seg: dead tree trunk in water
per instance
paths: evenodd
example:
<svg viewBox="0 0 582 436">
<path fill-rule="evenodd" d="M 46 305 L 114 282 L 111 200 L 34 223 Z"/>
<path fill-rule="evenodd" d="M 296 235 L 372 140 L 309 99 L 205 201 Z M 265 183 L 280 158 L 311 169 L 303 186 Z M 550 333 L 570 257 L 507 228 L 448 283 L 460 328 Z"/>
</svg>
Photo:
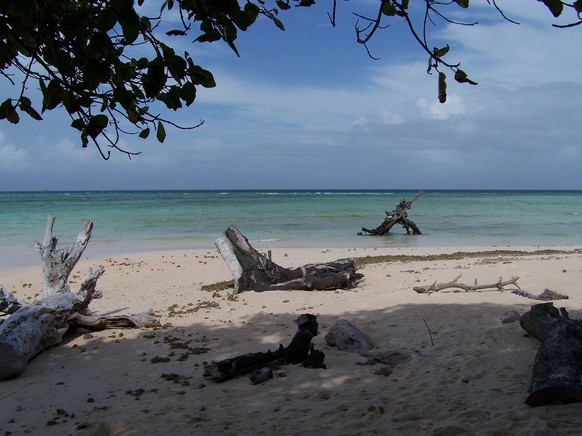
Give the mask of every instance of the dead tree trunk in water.
<svg viewBox="0 0 582 436">
<path fill-rule="evenodd" d="M 35 247 L 41 256 L 43 264 L 43 289 L 41 298 L 30 305 L 22 306 L 12 300 L 8 307 L 17 308 L 11 311 L 3 310 L 10 317 L 0 324 L 0 379 L 6 379 L 20 375 L 25 369 L 28 361 L 46 349 L 61 343 L 63 336 L 72 327 L 83 327 L 90 330 L 100 330 L 108 328 L 157 326 L 159 322 L 151 315 L 101 317 L 93 315 L 88 306 L 94 299 L 101 298 L 102 294 L 96 288 L 96 282 L 104 272 L 102 266 L 94 271 L 90 268 L 76 295 L 70 289 L 68 278 L 87 246 L 91 236 L 93 225 L 91 221 L 86 221 L 73 246 L 62 249 L 56 249 L 58 239 L 51 235 L 55 218 L 49 215 L 43 243 L 35 242 Z"/>
<path fill-rule="evenodd" d="M 522 328 L 532 336 L 541 341 L 541 345 L 535 358 L 526 404 L 536 406 L 559 403 L 582 402 L 582 321 L 570 319 L 564 307 L 559 310 L 550 303 L 542 303 L 534 306 L 521 317 L 520 324 Z"/>
<path fill-rule="evenodd" d="M 425 194 L 424 192 L 420 192 L 411 200 L 403 199 L 399 202 L 394 210 L 390 212 L 385 211 L 386 217 L 381 225 L 374 229 L 368 229 L 363 226 L 362 231 L 357 235 L 387 235 L 395 224 L 400 224 L 406 231 L 407 235 L 413 234 L 418 235 L 422 234 L 416 224 L 407 217 L 407 210 L 412 207 L 412 203 Z"/>
<path fill-rule="evenodd" d="M 270 254 L 266 256 L 254 249 L 236 227 L 231 226 L 214 242 L 234 277 L 234 294 L 250 290 L 259 292 L 271 290 L 330 290 L 354 287 L 364 275 L 357 273 L 353 260 L 339 260 L 331 263 L 308 265 L 299 268 L 289 269 L 282 267 L 271 261 Z"/>
</svg>

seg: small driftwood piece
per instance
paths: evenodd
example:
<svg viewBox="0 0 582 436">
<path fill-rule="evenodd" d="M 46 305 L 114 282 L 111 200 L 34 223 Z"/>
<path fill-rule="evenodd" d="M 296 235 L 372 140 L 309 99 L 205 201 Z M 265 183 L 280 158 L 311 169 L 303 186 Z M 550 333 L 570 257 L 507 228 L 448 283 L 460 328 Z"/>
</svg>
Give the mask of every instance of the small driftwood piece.
<svg viewBox="0 0 582 436">
<path fill-rule="evenodd" d="M 385 211 L 386 217 L 382 223 L 377 228 L 369 229 L 362 226 L 362 232 L 358 233 L 358 235 L 384 235 L 388 234 L 394 225 L 399 224 L 405 229 L 407 235 L 418 235 L 422 234 L 421 232 L 414 222 L 408 218 L 407 211 L 417 199 L 424 195 L 425 193 L 421 191 L 413 199 L 409 200 L 403 199 L 397 204 L 395 209 L 391 212 Z"/>
<path fill-rule="evenodd" d="M 568 299 L 569 297 L 556 291 L 551 291 L 553 290 L 546 289 L 541 293 L 537 295 L 531 293 L 520 289 L 511 291 L 514 294 L 528 298 L 541 301 L 550 301 L 555 300 Z"/>
<path fill-rule="evenodd" d="M 96 281 L 105 272 L 102 267 L 95 270 L 89 269 L 77 293 L 73 293 L 70 289 L 68 278 L 86 248 L 91 236 L 93 225 L 91 221 L 86 221 L 82 230 L 71 247 L 57 249 L 57 238 L 52 235 L 55 218 L 49 215 L 43 243 L 35 242 L 35 247 L 41 256 L 43 264 L 43 283 L 42 298 L 29 305 L 21 305 L 3 291 L 0 299 L 2 307 L 7 303 L 6 309 L 1 309 L 10 315 L 0 326 L 0 380 L 18 376 L 25 370 L 28 361 L 46 349 L 61 343 L 64 335 L 70 328 L 81 327 L 92 330 L 123 327 L 146 327 L 159 325 L 159 321 L 151 315 L 103 317 L 94 315 L 88 308 L 93 299 L 101 298 L 102 293 L 96 289 Z"/>
<path fill-rule="evenodd" d="M 437 292 L 446 289 L 459 289 L 468 292 L 487 290 L 496 290 L 503 291 L 508 286 L 512 285 L 518 288 L 517 282 L 520 277 L 513 277 L 509 280 L 503 281 L 501 277 L 497 283 L 478 285 L 476 279 L 474 285 L 469 285 L 457 282 L 462 277 L 460 273 L 452 282 L 440 283 L 435 282 L 430 285 L 413 287 L 413 290 L 419 293 L 428 293 Z"/>
<path fill-rule="evenodd" d="M 214 242 L 234 278 L 234 294 L 252 290 L 259 292 L 274 290 L 331 290 L 355 287 L 359 281 L 363 278 L 363 274 L 357 273 L 353 260 L 339 260 L 331 263 L 308 265 L 299 268 L 289 269 L 280 266 L 271 260 L 270 251 L 268 257 L 254 249 L 236 227 L 231 226 Z"/>
<path fill-rule="evenodd" d="M 0 284 L 0 316 L 9 315 L 19 310 L 22 306 L 17 300 L 11 293 L 7 293 L 4 287 Z M 0 325 L 5 320 L 0 319 Z"/>
<path fill-rule="evenodd" d="M 205 366 L 203 376 L 217 382 L 222 382 L 243 375 L 255 372 L 251 379 L 251 383 L 261 382 L 267 379 L 265 375 L 273 372 L 263 368 L 272 367 L 277 367 L 283 364 L 301 364 L 305 367 L 314 368 L 325 368 L 323 362 L 326 354 L 315 349 L 311 341 L 318 333 L 318 327 L 317 316 L 310 314 L 303 314 L 294 322 L 298 325 L 298 330 L 288 346 L 279 345 L 278 349 L 274 351 L 251 353 L 215 362 Z"/>
<path fill-rule="evenodd" d="M 558 310 L 551 302 L 535 305 L 521 317 L 520 324 L 523 329 L 535 338 L 542 342 L 535 358 L 526 404 L 533 406 L 538 406 L 559 403 L 582 402 L 582 321 L 570 319 L 567 312 L 564 308 Z"/>
</svg>

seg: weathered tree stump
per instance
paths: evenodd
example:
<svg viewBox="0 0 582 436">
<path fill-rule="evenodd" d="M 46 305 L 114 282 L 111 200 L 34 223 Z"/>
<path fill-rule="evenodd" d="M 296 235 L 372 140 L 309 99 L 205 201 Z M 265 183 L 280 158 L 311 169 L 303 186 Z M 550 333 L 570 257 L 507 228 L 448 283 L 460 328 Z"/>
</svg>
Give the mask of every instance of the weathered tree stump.
<svg viewBox="0 0 582 436">
<path fill-rule="evenodd" d="M 369 229 L 362 226 L 362 232 L 359 232 L 358 235 L 384 235 L 388 234 L 394 225 L 399 224 L 405 229 L 407 235 L 418 235 L 423 234 L 412 220 L 408 219 L 407 212 L 412 206 L 413 202 L 425 194 L 424 192 L 420 192 L 411 200 L 402 199 L 397 205 L 395 209 L 391 212 L 385 211 L 386 217 L 382 223 L 376 229 Z"/>
<path fill-rule="evenodd" d="M 533 406 L 545 405 L 555 403 L 582 402 L 582 321 L 570 319 L 564 307 L 559 310 L 553 306 L 553 303 L 542 303 L 534 306 L 521 317 L 520 324 L 522 328 L 532 336 L 541 341 L 541 345 L 535 358 L 526 404 Z"/>
<path fill-rule="evenodd" d="M 68 278 L 89 242 L 93 226 L 92 221 L 86 221 L 73 246 L 62 249 L 56 249 L 58 239 L 51 235 L 55 218 L 49 215 L 43 243 L 35 242 L 35 247 L 41 256 L 43 264 L 43 286 L 42 297 L 30 305 L 25 306 L 16 302 L 3 292 L 5 302 L 10 304 L 6 307 L 15 309 L 0 326 L 0 379 L 6 379 L 20 375 L 25 369 L 28 361 L 46 349 L 61 343 L 64 335 L 70 328 L 81 327 L 91 330 L 100 330 L 112 327 L 142 327 L 159 325 L 158 319 L 149 314 L 142 314 L 135 316 L 100 317 L 93 314 L 88 307 L 92 300 L 103 296 L 96 288 L 97 279 L 105 272 L 102 267 L 95 270 L 90 269 L 76 294 L 70 291 Z"/>
<path fill-rule="evenodd" d="M 273 262 L 270 257 L 263 254 L 254 249 L 236 227 L 231 226 L 214 242 L 234 278 L 234 294 L 252 290 L 259 292 L 274 290 L 331 290 L 355 287 L 364 275 L 357 273 L 353 260 L 339 260 L 331 263 L 308 265 L 299 268 L 289 269 L 280 266 Z"/>
<path fill-rule="evenodd" d="M 216 382 L 221 382 L 256 371 L 268 366 L 277 366 L 283 364 L 301 364 L 306 367 L 313 368 L 325 368 L 323 362 L 326 355 L 319 350 L 315 350 L 311 341 L 318 333 L 317 316 L 310 314 L 302 314 L 295 322 L 299 328 L 287 348 L 282 345 L 275 351 L 251 353 L 205 365 L 203 375 Z"/>
</svg>

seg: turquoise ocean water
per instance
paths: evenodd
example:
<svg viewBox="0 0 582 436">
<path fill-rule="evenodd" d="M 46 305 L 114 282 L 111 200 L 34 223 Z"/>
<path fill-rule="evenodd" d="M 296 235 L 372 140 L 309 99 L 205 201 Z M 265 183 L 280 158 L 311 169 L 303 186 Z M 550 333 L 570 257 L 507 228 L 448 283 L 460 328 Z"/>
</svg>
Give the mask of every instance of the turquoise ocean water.
<svg viewBox="0 0 582 436">
<path fill-rule="evenodd" d="M 42 240 L 48 214 L 56 216 L 54 233 L 62 244 L 70 244 L 88 218 L 94 221 L 94 231 L 90 246 L 92 252 L 108 253 L 179 248 L 214 248 L 213 240 L 232 223 L 257 247 L 276 247 L 311 246 L 315 247 L 368 246 L 380 247 L 423 246 L 467 246 L 582 245 L 582 191 L 429 191 L 414 203 L 409 215 L 424 234 L 419 236 L 406 236 L 400 227 L 395 227 L 388 237 L 372 237 L 356 236 L 362 226 L 370 228 L 378 226 L 384 220 L 384 211 L 393 209 L 400 199 L 413 197 L 418 191 L 323 191 L 227 191 L 49 192 L 0 192 L 0 267 L 20 264 L 23 259 L 39 260 L 32 246 L 34 240 Z"/>
</svg>

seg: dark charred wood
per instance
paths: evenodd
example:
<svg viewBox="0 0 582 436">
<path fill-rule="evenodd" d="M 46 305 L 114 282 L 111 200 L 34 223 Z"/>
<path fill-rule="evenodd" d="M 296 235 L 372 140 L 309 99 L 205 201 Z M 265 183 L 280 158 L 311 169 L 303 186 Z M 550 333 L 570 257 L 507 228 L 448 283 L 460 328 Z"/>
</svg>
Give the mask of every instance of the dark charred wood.
<svg viewBox="0 0 582 436">
<path fill-rule="evenodd" d="M 558 310 L 552 303 L 542 303 L 534 306 L 522 316 L 520 323 L 521 327 L 532 336 L 541 341 L 541 345 L 535 358 L 526 404 L 533 406 L 538 406 L 556 403 L 582 402 L 582 321 L 570 319 L 565 309 Z"/>
<path fill-rule="evenodd" d="M 214 242 L 234 277 L 234 293 L 238 293 L 251 290 L 259 292 L 273 290 L 331 290 L 355 287 L 364 275 L 357 273 L 353 260 L 340 260 L 329 263 L 308 265 L 293 269 L 284 268 L 272 261 L 270 257 L 263 254 L 254 249 L 236 227 L 231 226 Z"/>
<path fill-rule="evenodd" d="M 412 203 L 425 194 L 423 192 L 419 192 L 413 199 L 409 200 L 403 199 L 397 204 L 395 209 L 390 212 L 386 211 L 386 217 L 382 223 L 377 227 L 373 229 L 362 227 L 362 232 L 358 233 L 358 235 L 384 235 L 388 234 L 394 225 L 399 224 L 405 229 L 407 235 L 418 235 L 422 234 L 420 230 L 413 221 L 408 218 L 406 211 L 412 207 Z"/>
<path fill-rule="evenodd" d="M 256 371 L 261 371 L 264 367 L 276 368 L 284 364 L 301 364 L 309 368 L 326 368 L 323 363 L 325 356 L 323 352 L 316 350 L 311 342 L 312 338 L 318 334 L 318 325 L 316 315 L 302 314 L 295 322 L 299 328 L 287 348 L 282 345 L 275 351 L 251 353 L 215 362 L 205 366 L 203 375 L 216 382 L 221 382 Z"/>
</svg>

